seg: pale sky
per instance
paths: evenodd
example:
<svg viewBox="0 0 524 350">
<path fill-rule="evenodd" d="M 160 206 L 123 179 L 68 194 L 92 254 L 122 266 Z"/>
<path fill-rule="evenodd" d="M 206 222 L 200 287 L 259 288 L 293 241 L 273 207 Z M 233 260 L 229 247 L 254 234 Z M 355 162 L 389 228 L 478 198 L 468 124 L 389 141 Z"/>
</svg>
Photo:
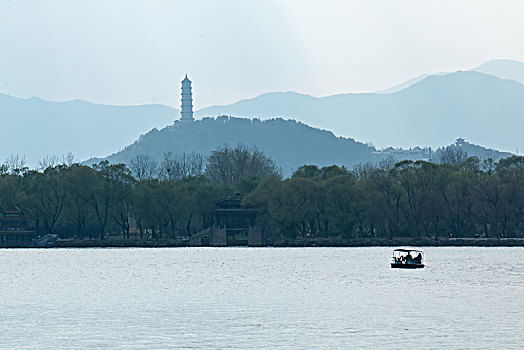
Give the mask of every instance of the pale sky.
<svg viewBox="0 0 524 350">
<path fill-rule="evenodd" d="M 505 58 L 524 61 L 524 1 L 493 0 L 445 1 L 402 0 L 384 1 L 304 1 L 265 0 L 259 1 L 148 1 L 116 0 L 60 1 L 0 0 L 0 92 L 21 97 L 37 96 L 51 100 L 81 99 L 103 104 L 136 105 L 155 102 L 177 107 L 180 103 L 180 82 L 187 72 L 193 83 L 195 109 L 217 104 L 226 104 L 271 91 L 296 91 L 316 96 L 352 92 L 369 92 L 385 89 L 421 74 L 472 68 L 490 59 Z"/>
</svg>

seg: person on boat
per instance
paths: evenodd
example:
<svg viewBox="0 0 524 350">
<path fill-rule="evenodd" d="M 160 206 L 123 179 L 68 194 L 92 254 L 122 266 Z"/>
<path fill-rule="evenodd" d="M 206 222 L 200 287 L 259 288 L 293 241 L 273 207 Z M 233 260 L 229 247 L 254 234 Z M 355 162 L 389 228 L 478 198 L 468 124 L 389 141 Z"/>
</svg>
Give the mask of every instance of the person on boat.
<svg viewBox="0 0 524 350">
<path fill-rule="evenodd" d="M 415 260 L 416 263 L 420 264 L 422 261 L 422 256 L 420 252 L 419 252 L 417 256 L 416 256 L 414 260 Z"/>
<path fill-rule="evenodd" d="M 406 263 L 411 263 L 413 259 L 413 258 L 410 253 L 409 251 L 406 257 Z"/>
</svg>

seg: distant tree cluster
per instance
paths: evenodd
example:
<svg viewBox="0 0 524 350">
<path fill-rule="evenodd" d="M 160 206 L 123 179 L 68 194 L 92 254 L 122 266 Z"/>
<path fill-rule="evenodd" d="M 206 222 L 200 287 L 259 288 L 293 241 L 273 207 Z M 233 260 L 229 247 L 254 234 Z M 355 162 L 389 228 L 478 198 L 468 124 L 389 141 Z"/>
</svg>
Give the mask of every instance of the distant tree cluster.
<svg viewBox="0 0 524 350">
<path fill-rule="evenodd" d="M 495 162 L 489 160 L 481 162 L 475 157 L 466 158 L 453 149 L 443 151 L 439 164 L 422 161 L 403 161 L 396 164 L 393 158 L 384 159 L 378 165 L 362 164 L 351 170 L 336 166 L 319 168 L 313 165 L 305 165 L 296 170 L 291 177 L 283 179 L 275 162 L 259 151 L 238 146 L 218 149 L 207 157 L 197 154 L 166 154 L 160 163 L 148 156 L 136 156 L 126 165 L 101 162 L 90 167 L 76 163 L 71 155 L 60 158 L 50 157 L 43 159 L 38 170 L 28 170 L 22 158 L 12 155 L 0 168 L 0 210 L 18 205 L 32 218 L 39 234 L 56 233 L 63 237 L 105 237 L 107 233 L 130 237 L 174 238 L 190 235 L 211 225 L 210 213 L 216 201 L 240 192 L 244 197 L 244 205 L 258 210 L 257 220 L 269 239 L 282 239 L 342 237 L 346 239 L 415 237 L 422 238 L 467 237 L 524 237 L 524 157 L 515 156 Z"/>
<path fill-rule="evenodd" d="M 490 160 L 482 162 L 473 157 L 461 160 L 460 154 L 450 154 L 455 150 L 451 150 L 443 156 L 442 164 L 408 160 L 393 164 L 391 159 L 385 159 L 376 166 L 366 164 L 355 167 L 352 171 L 334 166 L 321 168 L 311 165 L 301 167 L 289 178 L 269 177 L 262 181 L 246 198 L 245 202 L 259 210 L 259 220 L 267 232 L 276 232 L 290 240 L 300 237 L 326 237 L 341 236 L 347 239 L 415 237 L 436 239 L 454 237 L 524 237 L 524 157 L 514 156 L 495 163 Z"/>
<path fill-rule="evenodd" d="M 125 238 L 131 237 L 131 228 L 136 228 L 139 237 L 175 238 L 178 234 L 187 235 L 210 225 L 210 212 L 216 200 L 222 199 L 246 188 L 246 183 L 261 181 L 265 176 L 281 174 L 273 161 L 262 153 L 242 146 L 232 147 L 225 146 L 208 157 L 198 154 L 180 154 L 166 153 L 160 165 L 154 158 L 147 155 L 138 155 L 129 162 L 129 166 L 103 161 L 90 167 L 76 163 L 73 156 L 69 154 L 63 157 L 51 156 L 43 158 L 39 163 L 38 169 L 32 170 L 25 166 L 25 159 L 13 154 L 0 166 L 0 211 L 16 206 L 21 207 L 35 222 L 39 234 L 57 233 L 64 237 L 90 237 L 105 238 L 106 233 L 118 231 Z M 221 177 L 217 174 L 230 174 Z M 240 171 L 241 176 L 235 175 Z"/>
</svg>

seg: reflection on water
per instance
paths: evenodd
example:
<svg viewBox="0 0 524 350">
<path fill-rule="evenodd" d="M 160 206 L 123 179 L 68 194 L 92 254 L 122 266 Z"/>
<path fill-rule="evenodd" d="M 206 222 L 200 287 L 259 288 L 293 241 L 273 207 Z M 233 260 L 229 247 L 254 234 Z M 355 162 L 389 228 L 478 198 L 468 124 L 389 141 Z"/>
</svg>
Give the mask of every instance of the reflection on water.
<svg viewBox="0 0 524 350">
<path fill-rule="evenodd" d="M 172 348 L 284 349 L 311 348 L 404 348 L 410 346 L 424 348 L 524 348 L 524 248 L 424 248 L 426 268 L 419 270 L 397 270 L 389 267 L 392 248 L 221 248 L 177 248 L 172 249 L 104 249 L 0 250 L 0 348 L 74 349 L 93 348 L 159 349 Z"/>
</svg>

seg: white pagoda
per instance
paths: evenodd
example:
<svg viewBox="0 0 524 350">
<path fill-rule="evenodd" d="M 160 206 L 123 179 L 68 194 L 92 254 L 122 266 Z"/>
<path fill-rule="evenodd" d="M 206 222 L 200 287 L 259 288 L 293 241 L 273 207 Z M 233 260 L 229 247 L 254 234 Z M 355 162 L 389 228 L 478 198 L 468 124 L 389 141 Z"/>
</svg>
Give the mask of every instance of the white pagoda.
<svg viewBox="0 0 524 350">
<path fill-rule="evenodd" d="M 192 91 L 191 82 L 188 78 L 186 73 L 185 79 L 180 83 L 182 84 L 181 103 L 181 117 L 180 121 L 185 122 L 194 121 L 193 114 L 192 95 Z"/>
</svg>

